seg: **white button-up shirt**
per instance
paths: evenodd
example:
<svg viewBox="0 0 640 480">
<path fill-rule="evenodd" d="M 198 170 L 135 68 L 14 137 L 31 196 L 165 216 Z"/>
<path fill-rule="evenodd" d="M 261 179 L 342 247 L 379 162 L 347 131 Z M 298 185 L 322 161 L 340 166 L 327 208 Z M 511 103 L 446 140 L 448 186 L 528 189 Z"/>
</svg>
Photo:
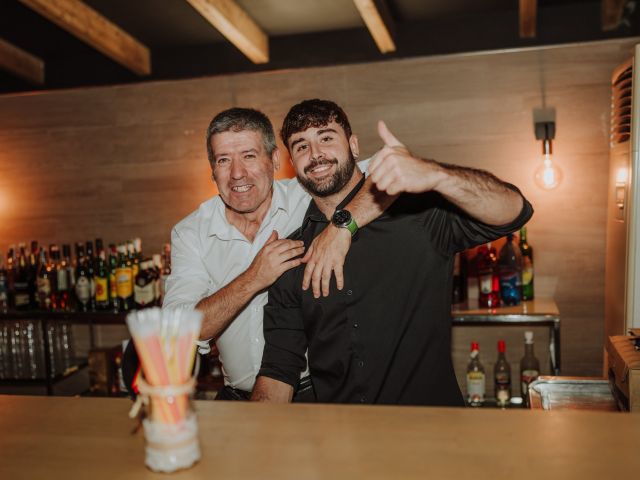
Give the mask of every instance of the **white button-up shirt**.
<svg viewBox="0 0 640 480">
<path fill-rule="evenodd" d="M 174 307 L 192 308 L 202 299 L 214 293 L 228 284 L 246 270 L 274 230 L 278 232 L 279 238 L 285 238 L 301 225 L 311 198 L 295 179 L 274 181 L 271 205 L 253 242 L 248 241 L 226 218 L 224 204 L 218 195 L 201 204 L 199 208 L 177 224 L 172 231 L 172 271 L 167 280 L 163 307 Z M 255 296 L 216 340 L 223 369 L 225 385 L 251 392 L 261 363 L 264 344 L 263 329 L 263 308 L 267 301 L 267 292 Z"/>
</svg>

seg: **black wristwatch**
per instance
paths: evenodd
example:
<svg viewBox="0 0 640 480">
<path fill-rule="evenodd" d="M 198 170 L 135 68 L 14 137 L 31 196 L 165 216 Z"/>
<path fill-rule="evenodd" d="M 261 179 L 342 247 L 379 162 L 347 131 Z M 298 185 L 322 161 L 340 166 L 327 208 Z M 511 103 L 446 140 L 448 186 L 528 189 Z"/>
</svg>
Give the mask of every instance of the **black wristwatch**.
<svg viewBox="0 0 640 480">
<path fill-rule="evenodd" d="M 341 228 L 346 228 L 350 232 L 352 236 L 358 231 L 358 227 L 350 212 L 348 210 L 340 209 L 336 210 L 332 217 L 331 221 L 336 227 Z"/>
</svg>

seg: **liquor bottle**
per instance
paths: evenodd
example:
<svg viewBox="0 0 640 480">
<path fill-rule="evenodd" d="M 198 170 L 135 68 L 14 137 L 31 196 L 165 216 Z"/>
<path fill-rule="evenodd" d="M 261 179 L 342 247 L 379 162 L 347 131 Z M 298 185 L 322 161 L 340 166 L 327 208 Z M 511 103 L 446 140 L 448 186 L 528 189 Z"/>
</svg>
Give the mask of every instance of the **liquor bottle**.
<svg viewBox="0 0 640 480">
<path fill-rule="evenodd" d="M 522 299 L 526 301 L 534 299 L 534 277 L 533 254 L 533 250 L 527 241 L 527 231 L 526 227 L 522 227 L 520 231 L 520 248 L 523 262 L 522 281 Z"/>
<path fill-rule="evenodd" d="M 19 253 L 18 255 L 13 284 L 14 288 L 14 307 L 18 310 L 28 310 L 30 307 L 30 275 L 27 257 L 26 254 L 26 247 L 24 243 L 20 243 L 19 246 Z"/>
<path fill-rule="evenodd" d="M 0 313 L 6 313 L 9 308 L 9 290 L 7 270 L 4 267 L 4 261 L 0 252 Z M 0 360 L 1 361 L 5 360 Z"/>
<path fill-rule="evenodd" d="M 94 274 L 94 281 L 96 294 L 95 299 L 96 308 L 99 310 L 107 310 L 110 306 L 110 301 L 109 297 L 110 293 L 109 280 L 109 270 L 106 261 L 104 249 L 102 247 L 102 241 L 99 245 L 97 239 L 96 243 L 96 247 L 98 251 L 97 265 Z"/>
<path fill-rule="evenodd" d="M 138 274 L 135 279 L 134 288 L 134 294 L 135 308 L 140 309 L 145 308 L 153 305 L 155 300 L 155 292 L 154 275 L 151 269 L 152 268 L 152 264 L 151 260 L 145 260 L 140 264 L 140 268 Z"/>
<path fill-rule="evenodd" d="M 15 290 L 14 283 L 16 271 L 15 252 L 15 245 L 10 245 L 7 254 L 7 258 L 6 271 L 7 275 L 8 303 L 8 309 L 15 308 Z"/>
<path fill-rule="evenodd" d="M 90 291 L 89 308 L 92 312 L 96 310 L 96 301 L 95 297 L 96 293 L 95 276 L 95 260 L 93 246 L 93 241 L 86 241 L 86 267 L 88 276 L 90 280 Z"/>
<path fill-rule="evenodd" d="M 127 256 L 127 247 L 124 243 L 118 246 L 118 265 L 116 269 L 116 277 L 117 293 L 119 308 L 120 311 L 127 311 L 132 310 L 134 306 L 133 291 L 132 265 Z"/>
<path fill-rule="evenodd" d="M 508 406 L 511 396 L 511 368 L 505 357 L 506 345 L 504 340 L 498 340 L 498 358 L 494 368 L 494 381 L 496 402 L 498 407 L 504 408 Z"/>
<path fill-rule="evenodd" d="M 498 267 L 500 282 L 500 292 L 502 301 L 504 305 L 517 305 L 521 302 L 522 274 L 522 259 L 519 247 L 514 241 L 513 234 L 508 234 L 506 242 L 500 251 L 498 261 Z"/>
<path fill-rule="evenodd" d="M 117 252 L 115 244 L 110 244 L 109 246 L 110 252 L 108 262 L 109 276 L 110 298 L 110 304 L 112 311 L 117 312 L 119 311 L 119 304 L 117 292 L 116 271 L 118 264 Z"/>
<path fill-rule="evenodd" d="M 491 308 L 495 308 L 500 306 L 499 286 L 499 279 L 497 271 L 497 263 L 496 252 L 489 242 L 479 247 L 477 254 L 477 265 L 480 289 L 479 294 L 479 303 L 480 307 Z"/>
<path fill-rule="evenodd" d="M 455 305 L 464 304 L 467 300 L 468 279 L 467 275 L 468 267 L 466 252 L 462 251 L 455 254 L 454 258 L 453 275 L 453 279 L 452 286 L 453 284 L 452 304 Z"/>
<path fill-rule="evenodd" d="M 54 244 L 50 246 L 50 256 L 55 276 L 56 289 L 52 293 L 52 309 L 56 311 L 67 311 L 69 304 L 69 287 L 65 262 L 61 257 L 58 245 Z"/>
<path fill-rule="evenodd" d="M 38 263 L 39 253 L 38 242 L 34 240 L 31 241 L 31 246 L 28 258 L 28 281 L 29 301 L 31 309 L 37 309 L 39 306 L 39 299 L 37 289 L 37 283 Z"/>
<path fill-rule="evenodd" d="M 170 244 L 165 244 L 163 248 L 162 261 L 162 267 L 160 277 L 160 298 L 158 303 L 161 307 L 163 302 L 166 291 L 166 283 L 167 279 L 171 273 L 171 248 Z"/>
<path fill-rule="evenodd" d="M 53 267 L 49 260 L 47 258 L 46 251 L 44 248 L 40 250 L 40 255 L 39 264 L 37 272 L 37 291 L 39 303 L 39 308 L 47 311 L 52 309 L 51 295 L 53 290 L 52 286 L 54 274 Z"/>
<path fill-rule="evenodd" d="M 466 381 L 467 387 L 467 401 L 470 406 L 480 406 L 484 403 L 485 397 L 485 370 L 479 358 L 479 345 L 475 342 L 471 342 L 471 349 L 470 360 L 467 369 Z"/>
<path fill-rule="evenodd" d="M 162 294 L 161 289 L 161 281 L 162 265 L 161 254 L 153 254 L 152 261 L 153 265 L 152 270 L 154 278 L 154 285 L 155 297 L 154 304 L 160 306 L 161 306 L 161 298 Z"/>
<path fill-rule="evenodd" d="M 523 399 L 526 404 L 529 405 L 528 394 L 528 389 L 530 384 L 538 378 L 540 370 L 539 362 L 534 353 L 534 348 L 533 331 L 526 331 L 524 335 L 525 339 L 525 353 L 520 363 L 521 390 Z"/>
<path fill-rule="evenodd" d="M 84 247 L 78 243 L 76 245 L 76 259 L 77 263 L 75 276 L 76 278 L 75 290 L 77 303 L 76 307 L 78 311 L 86 312 L 89 311 L 91 296 L 91 279 L 88 272 L 87 263 L 84 253 Z"/>
<path fill-rule="evenodd" d="M 58 287 L 61 294 L 66 300 L 66 306 L 61 303 L 61 307 L 66 311 L 73 311 L 77 303 L 75 296 L 75 287 L 76 283 L 75 276 L 75 269 L 71 259 L 71 246 L 68 244 L 63 244 L 63 258 L 60 265 L 58 273 Z M 60 289 L 60 281 L 66 286 L 66 296 L 65 291 Z"/>
</svg>

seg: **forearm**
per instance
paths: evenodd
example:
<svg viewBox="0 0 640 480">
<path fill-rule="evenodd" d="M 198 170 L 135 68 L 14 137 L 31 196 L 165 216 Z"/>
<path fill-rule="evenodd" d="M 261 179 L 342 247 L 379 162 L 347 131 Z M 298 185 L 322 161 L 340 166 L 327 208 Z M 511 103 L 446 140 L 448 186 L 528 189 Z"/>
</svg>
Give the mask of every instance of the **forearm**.
<svg viewBox="0 0 640 480">
<path fill-rule="evenodd" d="M 290 403 L 293 396 L 293 387 L 283 382 L 264 376 L 259 376 L 256 381 L 251 397 L 251 401 L 278 403 Z"/>
<path fill-rule="evenodd" d="M 204 298 L 197 303 L 196 308 L 203 312 L 203 321 L 200 335 L 200 339 L 204 340 L 216 337 L 220 335 L 259 291 L 259 289 L 252 280 L 248 271 L 245 271 L 230 283 L 210 296 Z"/>
<path fill-rule="evenodd" d="M 358 227 L 363 227 L 380 216 L 396 199 L 399 195 L 390 195 L 383 191 L 378 190 L 372 179 L 368 177 L 362 187 L 345 208 L 350 212 Z"/>
<path fill-rule="evenodd" d="M 491 173 L 481 170 L 440 163 L 428 160 L 428 162 L 433 162 L 439 176 L 435 189 L 445 198 L 476 219 L 486 224 L 498 226 L 508 224 L 518 217 L 523 207 L 523 199 L 521 195 Z"/>
</svg>

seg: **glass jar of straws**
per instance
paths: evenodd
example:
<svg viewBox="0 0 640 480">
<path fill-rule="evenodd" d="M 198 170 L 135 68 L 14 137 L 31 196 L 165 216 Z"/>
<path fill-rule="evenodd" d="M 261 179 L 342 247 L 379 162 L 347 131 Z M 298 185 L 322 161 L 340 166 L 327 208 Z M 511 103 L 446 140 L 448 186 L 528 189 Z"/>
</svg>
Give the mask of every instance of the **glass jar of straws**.
<svg viewBox="0 0 640 480">
<path fill-rule="evenodd" d="M 133 312 L 127 316 L 127 323 L 139 357 L 144 377 L 138 380 L 139 396 L 138 402 L 146 406 L 146 417 L 143 421 L 146 444 L 146 464 L 152 471 L 169 472 L 190 467 L 200 459 L 200 450 L 198 441 L 196 416 L 190 400 L 196 383 L 192 372 L 196 355 L 195 351 L 202 320 L 201 312 L 184 309 L 164 309 L 154 308 Z"/>
</svg>

